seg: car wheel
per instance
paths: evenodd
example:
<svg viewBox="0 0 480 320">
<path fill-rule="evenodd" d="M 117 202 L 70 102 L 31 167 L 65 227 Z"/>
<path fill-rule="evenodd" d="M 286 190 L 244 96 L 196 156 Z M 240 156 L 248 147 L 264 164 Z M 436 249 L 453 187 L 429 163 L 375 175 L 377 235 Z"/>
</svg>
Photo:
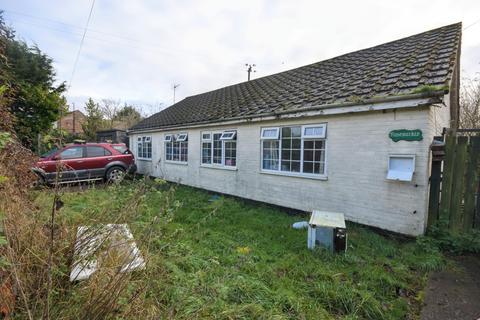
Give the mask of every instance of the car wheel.
<svg viewBox="0 0 480 320">
<path fill-rule="evenodd" d="M 37 188 L 47 185 L 46 179 L 42 176 L 38 174 L 37 175 L 37 179 L 32 183 L 32 187 Z"/>
<path fill-rule="evenodd" d="M 124 169 L 121 167 L 116 166 L 109 169 L 108 170 L 106 174 L 106 178 L 107 182 L 115 183 L 119 183 L 120 182 L 124 179 L 125 175 L 125 169 Z"/>
</svg>

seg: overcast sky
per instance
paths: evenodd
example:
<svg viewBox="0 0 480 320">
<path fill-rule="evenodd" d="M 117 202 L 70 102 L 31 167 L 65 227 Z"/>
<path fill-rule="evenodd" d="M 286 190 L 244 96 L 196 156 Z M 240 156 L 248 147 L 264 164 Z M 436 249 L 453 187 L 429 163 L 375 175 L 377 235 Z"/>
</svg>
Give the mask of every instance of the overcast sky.
<svg viewBox="0 0 480 320">
<path fill-rule="evenodd" d="M 255 63 L 257 72 L 253 74 L 254 78 L 282 71 L 461 21 L 464 29 L 462 43 L 462 75 L 477 76 L 480 71 L 480 0 L 407 0 L 397 1 L 375 0 L 349 1 L 279 1 L 163 0 L 96 0 L 93 13 L 70 89 L 65 96 L 80 109 L 87 97 L 98 99 L 109 98 L 143 105 L 143 113 L 148 114 L 172 103 L 173 95 L 172 84 L 180 84 L 177 90 L 177 101 L 182 98 L 247 80 L 245 63 Z M 17 34 L 29 43 L 35 43 L 53 59 L 59 81 L 69 81 L 92 0 L 34 1 L 2 0 L 1 5 L 6 21 L 17 30 Z"/>
</svg>

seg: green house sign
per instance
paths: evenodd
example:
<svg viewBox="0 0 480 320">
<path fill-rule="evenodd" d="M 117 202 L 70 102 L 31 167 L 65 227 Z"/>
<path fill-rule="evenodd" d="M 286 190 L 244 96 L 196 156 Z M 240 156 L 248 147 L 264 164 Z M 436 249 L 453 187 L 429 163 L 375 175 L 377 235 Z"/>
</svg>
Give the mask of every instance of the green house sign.
<svg viewBox="0 0 480 320">
<path fill-rule="evenodd" d="M 423 135 L 421 130 L 419 129 L 410 130 L 404 129 L 400 129 L 398 130 L 394 130 L 390 131 L 389 136 L 394 142 L 397 142 L 401 140 L 410 141 L 419 141 L 423 140 Z"/>
</svg>

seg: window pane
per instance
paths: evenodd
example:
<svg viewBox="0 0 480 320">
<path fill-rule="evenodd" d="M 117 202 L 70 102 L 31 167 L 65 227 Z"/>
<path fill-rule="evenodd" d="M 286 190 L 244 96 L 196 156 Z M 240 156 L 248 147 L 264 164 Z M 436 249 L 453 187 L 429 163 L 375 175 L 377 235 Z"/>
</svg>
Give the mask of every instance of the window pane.
<svg viewBox="0 0 480 320">
<path fill-rule="evenodd" d="M 282 162 L 281 171 L 300 172 L 301 145 L 301 127 L 282 127 L 282 143 L 281 152 Z"/>
<path fill-rule="evenodd" d="M 303 167 L 303 173 L 320 174 L 325 174 L 325 149 L 324 151 L 325 142 L 322 138 L 317 140 L 304 140 Z"/>
<path fill-rule="evenodd" d="M 263 155 L 263 159 L 262 168 L 268 170 L 278 170 L 279 168 L 279 141 L 277 140 L 264 140 L 262 149 Z"/>
<path fill-rule="evenodd" d="M 282 138 L 287 137 L 291 137 L 291 128 L 289 127 L 283 127 L 282 130 Z"/>
<path fill-rule="evenodd" d="M 313 152 L 315 151 L 310 150 L 306 150 L 305 148 L 304 153 L 304 161 L 313 161 Z"/>
<path fill-rule="evenodd" d="M 300 161 L 301 157 L 301 150 L 292 150 L 291 155 L 291 159 L 294 160 Z"/>
<path fill-rule="evenodd" d="M 320 174 L 324 174 L 325 172 L 325 164 L 322 162 L 318 163 L 315 163 L 315 172 L 313 173 Z"/>
<path fill-rule="evenodd" d="M 262 138 L 269 139 L 278 139 L 278 128 L 264 128 L 262 132 Z"/>
<path fill-rule="evenodd" d="M 213 135 L 213 163 L 217 164 L 221 164 L 222 162 L 222 142 L 220 139 L 220 138 L 222 134 L 220 133 L 216 133 L 214 134 Z"/>
<path fill-rule="evenodd" d="M 207 164 L 211 164 L 212 162 L 211 154 L 212 150 L 212 143 L 210 142 L 206 142 L 202 143 L 202 163 Z"/>
<path fill-rule="evenodd" d="M 300 149 L 301 147 L 301 140 L 300 138 L 296 139 L 294 139 L 296 138 L 292 139 L 291 146 L 292 144 L 292 149 Z"/>
<path fill-rule="evenodd" d="M 180 142 L 176 141 L 175 140 L 172 144 L 173 146 L 173 150 L 172 152 L 173 156 L 172 160 L 175 161 L 180 161 Z"/>
<path fill-rule="evenodd" d="M 304 128 L 304 136 L 323 137 L 324 137 L 324 127 L 322 126 L 318 126 L 320 127 L 308 127 Z"/>
<path fill-rule="evenodd" d="M 105 149 L 105 148 L 98 146 L 88 146 L 86 147 L 87 155 L 85 156 L 90 157 L 101 157 L 106 155 L 106 152 L 112 154 Z"/>
<path fill-rule="evenodd" d="M 142 152 L 143 148 L 142 147 L 142 143 L 138 143 L 137 148 L 137 153 L 138 157 L 142 157 Z"/>
<path fill-rule="evenodd" d="M 113 148 L 123 154 L 128 154 L 128 148 L 126 146 L 122 145 L 116 145 L 112 146 Z M 107 150 L 106 149 L 107 153 L 105 154 L 109 155 L 109 151 Z"/>
<path fill-rule="evenodd" d="M 292 161 L 291 164 L 291 170 L 289 171 L 296 172 L 300 172 L 300 161 Z"/>
<path fill-rule="evenodd" d="M 221 138 L 219 139 L 224 140 L 234 140 L 236 137 L 236 131 L 226 131 L 221 134 Z"/>
<path fill-rule="evenodd" d="M 304 174 L 305 173 L 313 173 L 313 162 L 304 162 L 303 167 Z"/>
<path fill-rule="evenodd" d="M 138 139 L 142 141 L 142 142 L 138 144 L 138 153 L 140 158 L 151 158 L 152 156 L 152 146 L 151 137 L 147 136 L 145 136 Z"/>
<path fill-rule="evenodd" d="M 299 126 L 297 127 L 292 127 L 291 129 L 292 137 L 301 137 L 301 127 Z"/>
<path fill-rule="evenodd" d="M 185 162 L 189 161 L 188 160 L 188 142 L 185 141 L 180 143 L 180 161 Z"/>
<path fill-rule="evenodd" d="M 182 141 L 187 141 L 188 139 L 188 134 L 184 133 L 182 133 L 178 135 L 176 140 L 179 141 L 184 142 Z"/>
<path fill-rule="evenodd" d="M 172 152 L 172 142 L 167 142 L 166 145 L 166 160 L 170 160 L 171 161 L 173 157 Z"/>
<path fill-rule="evenodd" d="M 324 142 L 326 141 L 322 140 L 316 140 L 315 143 L 315 148 L 318 149 L 324 149 Z"/>
<path fill-rule="evenodd" d="M 304 144 L 304 148 L 307 149 L 313 149 L 314 147 L 314 141 L 308 140 L 310 141 L 305 141 Z"/>
<path fill-rule="evenodd" d="M 69 159 L 82 158 L 83 156 L 83 147 L 72 147 L 65 150 L 60 153 L 60 158 L 63 159 Z"/>
<path fill-rule="evenodd" d="M 225 166 L 236 166 L 236 142 L 234 141 L 226 141 L 225 144 Z"/>
</svg>

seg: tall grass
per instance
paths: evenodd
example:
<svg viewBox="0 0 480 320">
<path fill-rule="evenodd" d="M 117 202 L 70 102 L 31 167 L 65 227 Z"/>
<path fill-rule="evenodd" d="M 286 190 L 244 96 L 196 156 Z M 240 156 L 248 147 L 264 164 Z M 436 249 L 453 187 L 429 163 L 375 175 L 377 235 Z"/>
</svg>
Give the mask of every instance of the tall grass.
<svg viewBox="0 0 480 320">
<path fill-rule="evenodd" d="M 97 187 L 88 190 L 65 193 L 63 197 L 65 205 L 61 213 L 66 225 L 74 226 L 92 221 L 104 223 L 114 220 L 122 208 L 134 198 L 141 199 L 137 213 L 127 215 L 119 221 L 128 222 L 148 259 L 147 269 L 130 274 L 124 293 L 118 296 L 114 307 L 106 317 L 141 318 L 172 318 L 181 319 L 204 318 L 233 319 L 402 319 L 415 316 L 421 299 L 421 291 L 428 271 L 441 268 L 443 259 L 440 253 L 425 250 L 414 241 L 378 234 L 364 227 L 349 223 L 349 247 L 346 255 L 336 255 L 320 249 L 312 252 L 306 248 L 306 231 L 291 229 L 291 223 L 307 217 L 289 215 L 281 210 L 228 197 L 212 198 L 210 193 L 186 187 L 155 183 L 140 184 L 133 182 L 121 186 Z M 69 287 L 64 296 L 56 297 L 56 309 L 52 311 L 60 318 L 67 318 L 86 309 L 85 294 L 92 285 L 87 282 Z M 48 208 L 52 196 L 47 192 L 39 192 L 36 203 L 41 208 Z M 147 190 L 141 195 L 135 192 L 142 184 Z M 130 303 L 133 296 L 136 302 Z"/>
<path fill-rule="evenodd" d="M 125 188 L 115 185 L 107 186 L 109 197 L 109 205 L 102 205 L 91 201 L 84 204 L 78 215 L 65 214 L 63 206 L 65 199 L 75 194 L 69 186 L 44 187 L 41 191 L 33 192 L 31 187 L 37 178 L 29 171 L 35 160 L 34 155 L 15 141 L 14 136 L 8 135 L 0 150 L 0 306 L 1 316 L 34 319 L 40 318 L 49 319 L 101 319 L 115 317 L 125 317 L 136 318 L 147 310 L 142 307 L 148 282 L 146 275 L 152 270 L 144 271 L 142 276 L 121 272 L 127 257 L 118 250 L 112 250 L 109 245 L 107 254 L 93 251 L 92 256 L 85 259 L 99 259 L 99 269 L 90 280 L 79 283 L 71 283 L 68 278 L 74 257 L 74 246 L 77 227 L 83 225 L 93 227 L 109 223 L 133 223 L 145 206 L 144 201 L 147 193 L 156 192 L 158 183 L 153 185 L 140 182 L 133 187 Z M 156 208 L 157 212 L 144 221 L 142 233 L 138 234 L 137 243 L 143 250 L 145 260 L 149 263 L 149 248 L 153 239 L 163 238 L 161 232 L 152 237 L 153 225 L 157 232 L 171 220 L 176 205 L 173 199 L 174 188 L 169 188 L 158 197 L 162 199 L 162 204 Z M 98 189 L 94 184 L 75 188 L 94 195 Z M 38 194 L 44 196 L 37 199 Z"/>
</svg>

